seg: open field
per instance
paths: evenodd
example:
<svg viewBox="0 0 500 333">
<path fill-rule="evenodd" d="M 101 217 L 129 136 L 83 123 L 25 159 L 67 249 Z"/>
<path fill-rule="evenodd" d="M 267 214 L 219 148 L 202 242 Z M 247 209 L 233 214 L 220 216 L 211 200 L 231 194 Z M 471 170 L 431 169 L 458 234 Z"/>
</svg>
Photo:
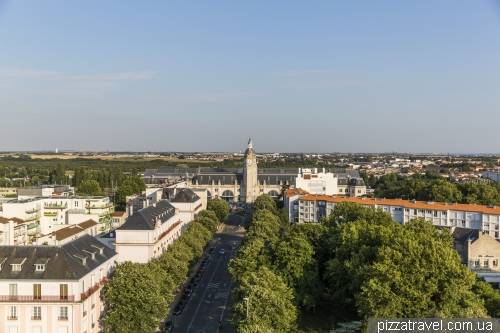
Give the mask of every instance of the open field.
<svg viewBox="0 0 500 333">
<path fill-rule="evenodd" d="M 122 156 L 116 156 L 112 155 L 106 156 L 87 156 L 65 155 L 43 155 L 31 154 L 31 159 L 59 159 L 63 160 L 78 159 L 90 159 L 111 160 L 128 161 L 132 162 L 137 161 L 146 161 L 161 160 L 169 162 L 182 163 L 197 163 L 204 164 L 212 162 L 210 161 L 203 161 L 187 159 L 182 159 L 171 157 L 166 157 L 162 156 L 158 157 Z"/>
</svg>

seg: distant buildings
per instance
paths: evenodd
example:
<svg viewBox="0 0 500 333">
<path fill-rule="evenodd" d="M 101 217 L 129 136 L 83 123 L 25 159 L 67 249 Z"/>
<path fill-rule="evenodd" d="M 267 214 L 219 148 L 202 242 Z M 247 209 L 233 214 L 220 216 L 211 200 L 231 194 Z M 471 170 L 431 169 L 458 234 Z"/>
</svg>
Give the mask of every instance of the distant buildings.
<svg viewBox="0 0 500 333">
<path fill-rule="evenodd" d="M 75 194 L 74 188 L 68 185 L 39 185 L 41 186 L 21 187 L 18 190 L 18 199 L 20 200 L 39 197 L 64 196 L 69 196 Z"/>
<path fill-rule="evenodd" d="M 297 182 L 305 187 L 309 186 L 313 192 L 318 191 L 343 194 L 349 196 L 364 195 L 366 187 L 357 170 L 335 169 L 303 169 L 299 168 L 281 169 L 259 169 L 256 155 L 250 139 L 245 154 L 242 169 L 212 169 L 208 168 L 164 169 L 147 169 L 142 177 L 147 184 L 162 184 L 176 181 L 185 183 L 187 187 L 194 189 L 207 189 L 207 198 L 220 198 L 229 202 L 244 202 L 251 203 L 260 195 L 265 193 L 277 199 L 286 187 L 298 187 Z M 351 192 L 353 186 L 356 188 Z"/>
<path fill-rule="evenodd" d="M 496 182 L 500 182 L 500 172 L 485 171 L 484 173 L 483 171 L 483 176 L 484 178 L 488 178 Z"/>
</svg>

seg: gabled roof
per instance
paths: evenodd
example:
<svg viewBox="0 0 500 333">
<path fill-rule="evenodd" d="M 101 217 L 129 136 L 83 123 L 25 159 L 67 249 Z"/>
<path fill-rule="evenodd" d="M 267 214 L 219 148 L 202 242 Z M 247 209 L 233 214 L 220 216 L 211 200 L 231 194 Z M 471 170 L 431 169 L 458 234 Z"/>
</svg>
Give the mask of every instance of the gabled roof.
<svg viewBox="0 0 500 333">
<path fill-rule="evenodd" d="M 8 218 L 0 217 L 0 223 L 6 224 L 10 221 L 13 221 L 19 224 L 22 223 L 26 222 L 25 221 L 21 219 L 16 217 Z"/>
<path fill-rule="evenodd" d="M 62 240 L 75 235 L 81 232 L 98 224 L 98 223 L 91 219 L 76 225 L 72 225 L 65 228 L 59 230 L 55 232 L 56 240 Z"/>
<path fill-rule="evenodd" d="M 156 221 L 159 218 L 163 224 L 175 215 L 175 208 L 168 201 L 164 200 L 160 200 L 156 204 L 147 207 L 140 210 L 136 213 L 128 218 L 125 223 L 116 230 L 154 230 Z"/>
<path fill-rule="evenodd" d="M 289 189 L 285 191 L 285 196 L 288 197 L 293 197 L 299 195 L 306 195 L 310 193 L 305 190 L 303 190 L 299 188 L 292 188 L 294 189 Z"/>
<path fill-rule="evenodd" d="M 85 235 L 76 239 L 61 246 L 46 246 L 42 245 L 26 246 L 0 246 L 0 258 L 7 258 L 0 272 L 0 280 L 20 279 L 27 280 L 31 279 L 62 280 L 77 280 L 89 273 L 108 260 L 116 256 L 116 252 L 89 235 Z M 16 258 L 26 260 L 23 265 L 21 271 L 12 271 L 10 264 L 17 264 Z M 36 271 L 35 265 L 41 262 L 45 262 L 46 266 L 44 271 Z M 94 259 L 87 256 L 84 250 L 96 252 Z M 104 247 L 102 254 L 94 249 L 92 245 Z M 78 260 L 75 256 L 86 257 L 85 264 Z"/>
<path fill-rule="evenodd" d="M 181 189 L 180 191 L 171 202 L 178 203 L 187 203 L 185 202 L 193 203 L 201 199 L 200 198 L 200 197 L 190 189 Z"/>
<path fill-rule="evenodd" d="M 461 243 L 466 243 L 470 238 L 472 242 L 473 241 L 477 240 L 479 236 L 479 234 L 478 236 L 479 230 L 472 229 L 466 228 L 455 227 L 452 233 L 452 236 L 456 242 Z"/>
</svg>

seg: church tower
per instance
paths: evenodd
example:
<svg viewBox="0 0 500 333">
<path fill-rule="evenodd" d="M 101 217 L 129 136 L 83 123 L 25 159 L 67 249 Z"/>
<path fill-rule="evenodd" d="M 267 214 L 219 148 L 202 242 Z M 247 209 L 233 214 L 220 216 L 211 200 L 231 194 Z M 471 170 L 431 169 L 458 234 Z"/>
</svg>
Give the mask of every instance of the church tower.
<svg viewBox="0 0 500 333">
<path fill-rule="evenodd" d="M 253 150 L 251 138 L 248 142 L 248 147 L 245 152 L 244 158 L 243 175 L 243 183 L 241 187 L 241 200 L 247 203 L 253 203 L 256 198 L 259 194 L 259 187 L 257 175 L 258 173 L 257 161 L 254 149 Z"/>
</svg>

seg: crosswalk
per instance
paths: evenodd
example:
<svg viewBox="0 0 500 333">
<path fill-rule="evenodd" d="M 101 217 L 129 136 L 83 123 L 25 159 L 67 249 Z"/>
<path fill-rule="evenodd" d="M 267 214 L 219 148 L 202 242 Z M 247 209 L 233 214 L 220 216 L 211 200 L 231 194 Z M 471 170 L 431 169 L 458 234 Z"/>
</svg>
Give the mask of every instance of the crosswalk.
<svg viewBox="0 0 500 333">
<path fill-rule="evenodd" d="M 208 288 L 219 288 L 220 283 L 209 283 L 208 286 Z"/>
<path fill-rule="evenodd" d="M 223 298 L 226 299 L 228 297 L 229 293 L 228 291 L 224 292 L 217 292 L 215 295 L 215 299 L 219 298 Z"/>
</svg>

